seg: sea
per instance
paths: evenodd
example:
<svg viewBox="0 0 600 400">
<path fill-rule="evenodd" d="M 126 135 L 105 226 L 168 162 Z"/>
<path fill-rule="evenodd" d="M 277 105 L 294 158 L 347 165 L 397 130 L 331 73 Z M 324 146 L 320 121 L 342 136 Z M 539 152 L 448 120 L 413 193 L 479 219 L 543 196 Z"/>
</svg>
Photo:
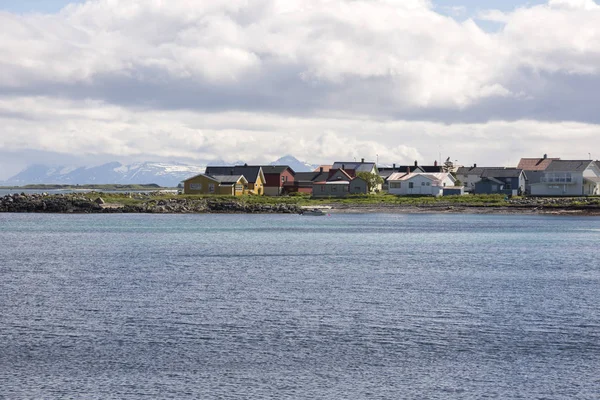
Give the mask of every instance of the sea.
<svg viewBox="0 0 600 400">
<path fill-rule="evenodd" d="M 0 399 L 508 399 L 600 399 L 600 219 L 595 217 L 411 214 L 332 214 L 328 216 L 270 215 L 92 215 L 0 214 Z"/>
</svg>

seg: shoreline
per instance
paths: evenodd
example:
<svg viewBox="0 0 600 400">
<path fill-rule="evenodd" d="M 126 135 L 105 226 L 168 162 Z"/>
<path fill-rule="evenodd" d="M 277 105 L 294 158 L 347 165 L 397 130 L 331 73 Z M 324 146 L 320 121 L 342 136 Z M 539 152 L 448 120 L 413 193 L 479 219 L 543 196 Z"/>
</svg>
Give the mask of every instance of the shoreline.
<svg viewBox="0 0 600 400">
<path fill-rule="evenodd" d="M 541 202 L 534 199 L 510 201 L 505 204 L 452 202 L 448 201 L 433 203 L 402 204 L 389 202 L 347 202 L 325 201 L 311 204 L 285 199 L 248 198 L 244 199 L 221 197 L 191 197 L 139 194 L 126 194 L 113 198 L 109 193 L 96 193 L 82 194 L 16 194 L 0 197 L 0 213 L 29 213 L 78 214 L 139 213 L 168 214 L 206 214 L 210 213 L 231 214 L 298 214 L 309 209 L 320 209 L 326 213 L 337 214 L 379 213 L 400 214 L 484 214 L 507 215 L 554 215 L 577 216 L 600 216 L 600 204 L 596 202 L 568 201 L 556 199 Z"/>
<path fill-rule="evenodd" d="M 498 206 L 472 206 L 468 205 L 454 206 L 445 206 L 423 205 L 414 206 L 396 205 L 345 205 L 333 204 L 330 213 L 354 214 L 359 213 L 403 214 L 463 214 L 516 215 L 555 215 L 578 216 L 600 216 L 600 208 L 585 208 L 576 206 L 570 207 L 548 207 Z"/>
</svg>

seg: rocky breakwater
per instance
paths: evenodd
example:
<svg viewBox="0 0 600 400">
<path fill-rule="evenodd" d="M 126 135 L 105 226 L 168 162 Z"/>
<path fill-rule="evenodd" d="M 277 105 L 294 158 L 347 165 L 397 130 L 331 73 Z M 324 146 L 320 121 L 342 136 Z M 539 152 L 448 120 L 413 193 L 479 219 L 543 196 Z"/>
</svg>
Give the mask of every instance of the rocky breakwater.
<svg viewBox="0 0 600 400">
<path fill-rule="evenodd" d="M 29 194 L 22 193 L 7 195 L 0 199 L 0 212 L 35 212 L 58 213 L 78 213 L 103 212 L 102 205 L 89 198 L 79 196 L 36 194 Z"/>
<path fill-rule="evenodd" d="M 60 194 L 56 195 L 38 194 L 28 195 L 23 193 L 8 195 L 0 198 L 0 212 L 10 212 L 21 213 L 25 212 L 52 213 L 158 213 L 162 214 L 169 213 L 173 214 L 192 213 L 299 213 L 300 209 L 297 205 L 279 204 L 264 204 L 248 203 L 234 199 L 180 198 L 154 198 L 148 195 L 141 196 L 125 195 L 119 202 L 108 203 L 103 199 L 102 194 Z"/>
</svg>

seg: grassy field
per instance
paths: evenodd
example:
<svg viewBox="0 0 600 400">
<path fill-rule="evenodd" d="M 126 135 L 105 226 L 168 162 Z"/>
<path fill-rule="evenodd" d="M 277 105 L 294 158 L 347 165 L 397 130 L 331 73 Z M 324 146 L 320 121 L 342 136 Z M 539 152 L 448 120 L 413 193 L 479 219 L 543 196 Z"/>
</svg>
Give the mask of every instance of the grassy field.
<svg viewBox="0 0 600 400">
<path fill-rule="evenodd" d="M 151 194 L 151 196 L 139 194 L 101 193 L 102 198 L 109 203 L 133 205 L 163 200 L 180 199 L 196 200 L 205 199 L 215 201 L 230 201 L 234 200 L 250 204 L 292 204 L 300 206 L 312 206 L 340 204 L 353 205 L 404 205 L 408 206 L 431 205 L 459 205 L 482 206 L 504 206 L 508 204 L 503 195 L 480 195 L 435 197 L 415 196 L 398 196 L 387 194 L 359 195 L 342 198 L 324 198 L 314 199 L 307 195 L 286 196 L 276 197 L 247 195 L 238 197 L 226 196 L 204 195 Z"/>
</svg>

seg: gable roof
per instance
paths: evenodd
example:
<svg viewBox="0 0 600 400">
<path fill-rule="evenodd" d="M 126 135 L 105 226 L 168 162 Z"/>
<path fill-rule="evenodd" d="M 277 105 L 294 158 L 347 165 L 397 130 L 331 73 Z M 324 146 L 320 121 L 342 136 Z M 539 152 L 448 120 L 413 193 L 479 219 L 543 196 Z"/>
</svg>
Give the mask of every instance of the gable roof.
<svg viewBox="0 0 600 400">
<path fill-rule="evenodd" d="M 556 172 L 554 171 L 563 172 L 581 172 L 587 169 L 594 161 L 588 160 L 553 160 L 546 169 L 545 172 Z"/>
<path fill-rule="evenodd" d="M 521 177 L 519 176 L 525 172 L 521 169 L 509 168 L 496 169 L 494 168 L 486 168 L 481 175 L 482 178 L 516 178 Z"/>
<path fill-rule="evenodd" d="M 295 175 L 295 181 L 298 182 L 306 182 L 321 181 L 325 181 L 329 176 L 329 172 L 324 172 L 314 171 L 312 172 L 297 172 Z"/>
<path fill-rule="evenodd" d="M 346 171 L 342 169 L 336 169 L 338 170 L 331 169 L 329 172 L 329 176 L 327 180 L 328 181 L 334 180 L 332 179 L 337 173 L 341 173 L 346 178 L 349 180 L 353 180 L 353 176 L 349 173 Z"/>
<path fill-rule="evenodd" d="M 492 182 L 498 184 L 505 184 L 505 182 L 499 180 L 493 177 L 485 177 L 480 181 L 474 184 L 477 185 L 475 186 L 480 185 L 486 182 Z"/>
<path fill-rule="evenodd" d="M 358 173 L 359 172 L 371 172 L 376 167 L 375 163 L 371 162 L 357 162 L 353 161 L 347 162 L 342 162 L 336 161 L 331 167 L 331 169 L 339 169 L 354 170 Z"/>
<path fill-rule="evenodd" d="M 556 160 L 560 160 L 560 158 L 549 158 L 546 157 L 542 158 L 521 158 L 521 159 L 517 167 L 518 169 L 522 169 L 528 171 L 544 171 L 549 166 L 551 162 Z"/>
<path fill-rule="evenodd" d="M 242 166 L 208 166 L 205 171 L 205 174 L 210 175 L 243 175 L 247 179 L 248 183 L 255 183 L 262 172 L 261 166 L 249 166 L 246 165 Z"/>
<path fill-rule="evenodd" d="M 443 168 L 442 166 L 438 166 L 432 165 L 434 166 L 419 166 L 424 172 L 429 173 L 439 173 L 443 172 Z"/>
<path fill-rule="evenodd" d="M 389 176 L 387 180 L 389 181 L 393 181 L 402 180 L 400 179 L 408 174 L 405 172 L 395 172 Z"/>
<path fill-rule="evenodd" d="M 219 182 L 220 184 L 229 185 L 235 184 L 241 179 L 245 182 L 247 182 L 246 178 L 242 175 L 213 175 L 212 178 L 213 178 Z"/>
<path fill-rule="evenodd" d="M 401 175 L 398 173 L 399 177 L 394 177 L 394 179 L 389 178 L 388 181 L 407 181 L 419 176 L 421 176 L 435 182 L 441 183 L 445 178 L 450 178 L 454 183 L 456 180 L 451 174 L 447 173 L 413 173 Z"/>
<path fill-rule="evenodd" d="M 182 181 L 185 182 L 194 179 L 198 177 L 204 177 L 208 179 L 216 182 L 219 183 L 219 181 L 214 177 L 210 175 L 204 174 L 200 173 L 202 174 L 198 174 L 184 180 Z"/>
<path fill-rule="evenodd" d="M 286 169 L 290 170 L 292 174 L 295 174 L 294 170 L 290 167 L 286 165 L 266 165 L 262 166 L 261 164 L 262 171 L 263 169 L 263 174 L 279 174 L 283 173 Z"/>
<path fill-rule="evenodd" d="M 485 169 L 484 167 L 480 167 L 473 166 L 469 167 L 459 167 L 456 172 L 457 175 L 474 175 L 481 176 L 481 175 Z"/>
</svg>

